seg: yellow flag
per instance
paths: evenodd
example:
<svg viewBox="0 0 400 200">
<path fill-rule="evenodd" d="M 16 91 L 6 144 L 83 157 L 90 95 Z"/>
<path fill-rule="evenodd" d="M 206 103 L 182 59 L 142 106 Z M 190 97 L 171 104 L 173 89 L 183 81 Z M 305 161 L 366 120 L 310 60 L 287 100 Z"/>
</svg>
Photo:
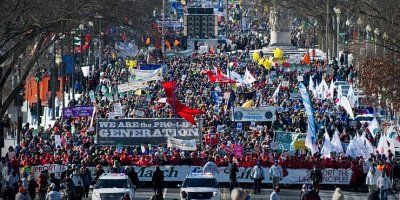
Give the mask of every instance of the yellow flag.
<svg viewBox="0 0 400 200">
<path fill-rule="evenodd" d="M 253 103 L 253 100 L 247 100 L 243 105 L 242 103 L 242 108 L 248 108 L 252 107 Z"/>
</svg>

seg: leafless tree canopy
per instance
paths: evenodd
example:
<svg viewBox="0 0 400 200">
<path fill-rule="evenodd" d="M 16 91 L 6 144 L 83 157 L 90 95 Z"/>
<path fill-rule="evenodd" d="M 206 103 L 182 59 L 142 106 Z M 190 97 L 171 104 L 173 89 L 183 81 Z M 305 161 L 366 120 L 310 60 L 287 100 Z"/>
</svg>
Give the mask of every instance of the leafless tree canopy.
<svg viewBox="0 0 400 200">
<path fill-rule="evenodd" d="M 127 27 L 139 33 L 145 32 L 150 28 L 152 11 L 161 3 L 157 0 L 56 0 L 0 0 L 0 65 L 3 70 L 3 76 L 0 77 L 0 90 L 3 90 L 7 80 L 12 72 L 15 68 L 17 63 L 23 63 L 20 67 L 22 74 L 21 80 L 9 94 L 3 94 L 4 103 L 0 108 L 0 116 L 2 116 L 12 102 L 16 95 L 23 87 L 25 80 L 35 63 L 41 56 L 46 49 L 54 43 L 62 33 L 68 33 L 72 30 L 78 28 L 79 24 L 86 24 L 90 21 L 95 23 L 101 20 L 103 27 L 112 26 L 122 26 Z"/>
</svg>

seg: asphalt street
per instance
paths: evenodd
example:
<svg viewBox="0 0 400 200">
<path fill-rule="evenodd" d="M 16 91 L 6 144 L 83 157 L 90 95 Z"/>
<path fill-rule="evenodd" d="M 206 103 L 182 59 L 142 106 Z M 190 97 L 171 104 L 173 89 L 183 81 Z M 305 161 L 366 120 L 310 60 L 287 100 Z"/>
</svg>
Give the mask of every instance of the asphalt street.
<svg viewBox="0 0 400 200">
<path fill-rule="evenodd" d="M 290 189 L 282 189 L 280 195 L 280 199 L 285 200 L 300 200 L 300 190 Z M 137 200 L 149 200 L 153 194 L 153 190 L 150 188 L 141 188 L 136 191 L 135 198 Z M 367 193 L 360 192 L 356 192 L 344 191 L 345 199 L 348 200 L 367 200 Z M 179 188 L 166 188 L 163 193 L 164 199 L 172 200 L 179 199 Z M 259 199 L 268 200 L 270 195 L 272 191 L 271 189 L 263 189 L 261 194 L 251 194 L 251 199 Z M 334 191 L 330 190 L 320 190 L 320 196 L 322 200 L 331 200 L 333 195 Z M 229 189 L 227 188 L 222 188 L 222 200 L 229 200 L 230 196 Z M 397 198 L 392 194 L 387 198 L 390 200 L 397 200 Z"/>
</svg>

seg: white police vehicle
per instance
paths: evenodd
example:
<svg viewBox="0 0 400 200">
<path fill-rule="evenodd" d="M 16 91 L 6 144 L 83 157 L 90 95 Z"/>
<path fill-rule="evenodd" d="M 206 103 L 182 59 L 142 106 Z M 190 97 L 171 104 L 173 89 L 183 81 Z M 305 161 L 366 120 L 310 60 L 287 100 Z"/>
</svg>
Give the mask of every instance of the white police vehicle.
<svg viewBox="0 0 400 200">
<path fill-rule="evenodd" d="M 126 195 L 129 195 L 129 198 L 132 200 L 134 199 L 134 193 L 135 195 L 134 187 L 130 180 L 128 176 L 123 173 L 105 173 L 100 176 L 95 185 L 93 189 L 92 198 L 92 200 L 119 200 Z"/>
<path fill-rule="evenodd" d="M 180 194 L 181 200 L 194 200 L 201 199 L 220 200 L 221 198 L 221 193 L 219 189 L 219 185 L 215 176 L 211 173 L 197 173 L 193 172 L 189 174 L 188 174 L 184 180 L 183 181 L 180 190 Z"/>
</svg>

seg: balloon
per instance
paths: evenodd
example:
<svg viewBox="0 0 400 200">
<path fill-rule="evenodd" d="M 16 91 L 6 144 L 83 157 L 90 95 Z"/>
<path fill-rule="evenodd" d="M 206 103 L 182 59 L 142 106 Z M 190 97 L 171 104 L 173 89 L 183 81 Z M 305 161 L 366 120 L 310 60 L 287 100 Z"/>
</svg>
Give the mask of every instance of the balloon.
<svg viewBox="0 0 400 200">
<path fill-rule="evenodd" d="M 277 48 L 273 51 L 274 57 L 274 58 L 279 59 L 283 57 L 283 53 L 282 49 L 278 48 Z"/>
<path fill-rule="evenodd" d="M 254 52 L 252 55 L 253 61 L 257 62 L 260 58 L 260 56 L 258 52 Z"/>
<path fill-rule="evenodd" d="M 270 60 L 266 59 L 265 59 L 263 63 L 263 65 L 266 69 L 270 70 L 272 67 L 272 62 Z"/>
<path fill-rule="evenodd" d="M 264 61 L 264 59 L 262 58 L 258 60 L 258 64 L 261 65 L 263 65 Z"/>
</svg>

